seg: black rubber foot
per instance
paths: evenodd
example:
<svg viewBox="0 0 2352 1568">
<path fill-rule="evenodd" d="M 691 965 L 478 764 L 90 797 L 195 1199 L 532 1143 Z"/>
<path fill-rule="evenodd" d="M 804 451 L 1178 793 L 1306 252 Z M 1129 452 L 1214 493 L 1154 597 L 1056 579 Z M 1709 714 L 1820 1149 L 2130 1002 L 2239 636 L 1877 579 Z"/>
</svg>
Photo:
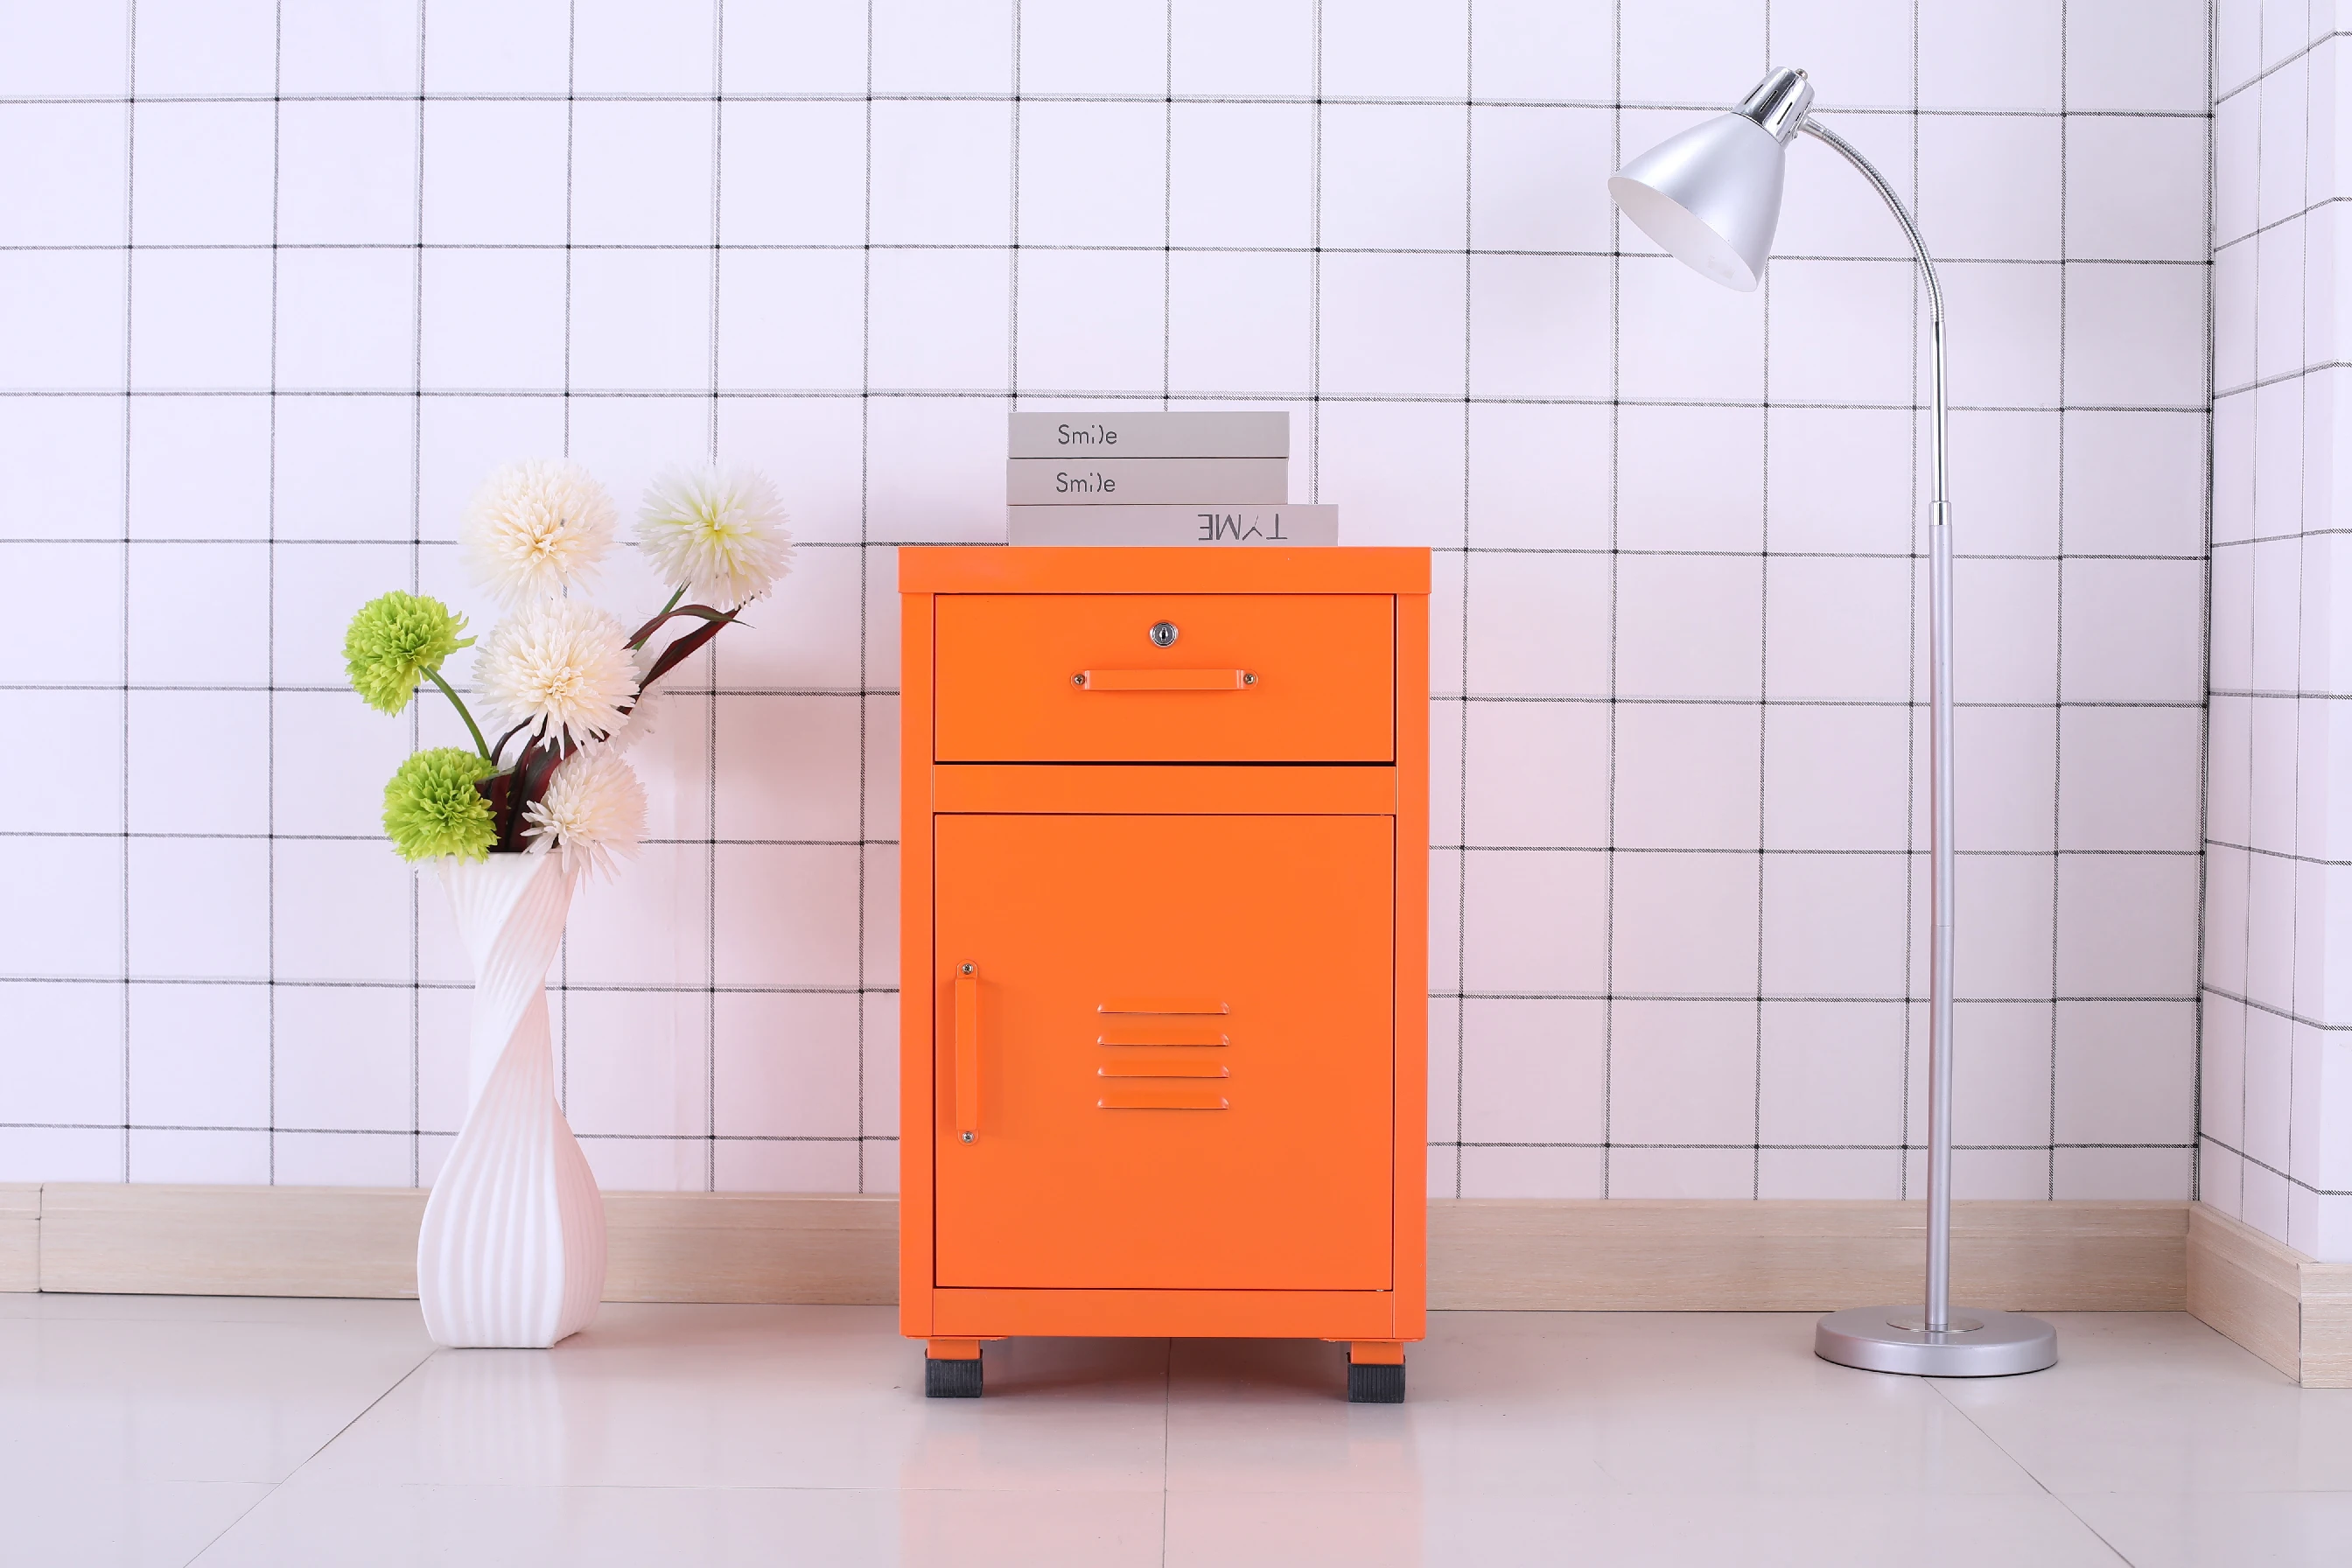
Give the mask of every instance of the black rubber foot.
<svg viewBox="0 0 2352 1568">
<path fill-rule="evenodd" d="M 1348 1398 L 1349 1403 L 1403 1403 L 1405 1391 L 1405 1367 L 1402 1364 L 1360 1364 L 1350 1362 L 1348 1367 Z"/>
<path fill-rule="evenodd" d="M 940 1360 L 926 1357 L 926 1396 L 931 1398 L 980 1398 L 982 1394 L 982 1363 L 980 1358 L 966 1360 Z"/>
</svg>

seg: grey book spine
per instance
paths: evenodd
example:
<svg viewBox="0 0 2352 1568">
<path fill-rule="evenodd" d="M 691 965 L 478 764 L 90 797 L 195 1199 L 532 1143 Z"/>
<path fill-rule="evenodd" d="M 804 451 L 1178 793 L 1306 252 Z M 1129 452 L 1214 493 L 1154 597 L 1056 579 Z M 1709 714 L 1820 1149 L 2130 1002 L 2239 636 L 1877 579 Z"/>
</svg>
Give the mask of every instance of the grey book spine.
<svg viewBox="0 0 2352 1568">
<path fill-rule="evenodd" d="M 1206 547 L 1326 546 L 1338 544 L 1338 507 L 1334 505 L 1226 506 L 1202 505 L 1008 506 L 1008 543 L 1017 545 L 1202 546 Z"/>
<path fill-rule="evenodd" d="M 1157 503 L 1284 504 L 1287 500 L 1287 458 L 1013 458 L 1007 463 L 1008 504 L 1076 505 Z"/>
<path fill-rule="evenodd" d="M 1027 412 L 1011 414 L 1008 453 L 1012 458 L 1286 458 L 1289 452 L 1289 414 L 1286 411 L 1146 411 L 1090 410 L 1062 413 Z"/>
</svg>

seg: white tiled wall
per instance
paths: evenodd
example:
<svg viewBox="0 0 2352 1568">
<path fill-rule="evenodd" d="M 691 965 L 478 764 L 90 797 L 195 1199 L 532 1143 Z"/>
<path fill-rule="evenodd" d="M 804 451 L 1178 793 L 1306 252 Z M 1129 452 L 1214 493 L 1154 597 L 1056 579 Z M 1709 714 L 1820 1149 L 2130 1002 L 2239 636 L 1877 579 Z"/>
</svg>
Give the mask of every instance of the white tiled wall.
<svg viewBox="0 0 2352 1568">
<path fill-rule="evenodd" d="M 460 1113 L 464 973 L 441 903 L 372 834 L 380 782 L 405 748 L 450 726 L 377 718 L 339 687 L 339 626 L 373 593 L 411 584 L 479 612 L 448 543 L 462 497 L 498 459 L 568 450 L 631 498 L 660 463 L 714 451 L 775 474 L 804 543 L 786 589 L 706 660 L 650 763 L 657 838 L 620 882 L 583 895 L 556 982 L 566 1103 L 607 1185 L 887 1190 L 895 1182 L 895 543 L 998 539 L 1005 409 L 1118 398 L 1290 408 L 1297 497 L 1340 503 L 1347 538 L 1437 550 L 1432 1190 L 1451 1194 L 1888 1196 L 1918 1191 L 1924 1030 L 1921 305 L 1897 229 L 1864 185 L 1815 142 L 1793 148 L 1780 258 L 1757 295 L 1717 291 L 1615 222 L 1601 182 L 1616 163 L 1791 62 L 1816 72 L 1821 108 L 1915 200 L 1952 300 L 1963 840 L 1959 1191 L 1965 1195 L 2185 1195 L 2193 1178 L 2206 552 L 2208 21 L 2203 0 L 1147 0 L 627 5 L 621 0 L 143 0 L 16 9 L 0 60 L 0 459 L 12 655 L 0 701 L 19 747 L 0 777 L 0 1177 L 396 1183 L 431 1179 Z M 609 598 L 650 597 L 629 566 Z"/>
<path fill-rule="evenodd" d="M 2352 454 L 2341 422 L 2352 343 L 2344 199 L 2352 183 L 2341 140 L 2352 108 L 2352 58 L 2332 6 L 2232 2 L 2217 13 L 2215 138 L 2216 361 L 2210 729 L 2200 1142 L 2204 1197 L 2306 1254 L 2352 1260 L 2352 568 L 2339 476 Z"/>
</svg>

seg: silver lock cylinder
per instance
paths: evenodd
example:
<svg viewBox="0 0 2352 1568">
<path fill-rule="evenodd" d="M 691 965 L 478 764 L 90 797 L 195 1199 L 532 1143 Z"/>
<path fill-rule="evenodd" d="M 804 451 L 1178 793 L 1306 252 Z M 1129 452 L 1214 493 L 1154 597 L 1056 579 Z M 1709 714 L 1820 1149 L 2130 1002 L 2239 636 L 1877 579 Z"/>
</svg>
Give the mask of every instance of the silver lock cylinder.
<svg viewBox="0 0 2352 1568">
<path fill-rule="evenodd" d="M 1148 636 L 1154 646 L 1163 648 L 1171 647 L 1177 641 L 1180 635 L 1179 629 L 1173 623 L 1164 620 L 1155 624 L 1149 629 Z"/>
</svg>

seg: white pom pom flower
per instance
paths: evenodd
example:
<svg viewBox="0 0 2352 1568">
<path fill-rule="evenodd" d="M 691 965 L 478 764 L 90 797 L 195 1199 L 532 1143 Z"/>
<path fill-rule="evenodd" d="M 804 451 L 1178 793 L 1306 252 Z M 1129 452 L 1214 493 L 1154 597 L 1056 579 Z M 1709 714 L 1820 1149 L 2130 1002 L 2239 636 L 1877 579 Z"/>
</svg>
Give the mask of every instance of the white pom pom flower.
<svg viewBox="0 0 2352 1568">
<path fill-rule="evenodd" d="M 656 479 L 644 499 L 637 528 L 638 542 L 665 580 L 697 602 L 729 611 L 766 595 L 790 568 L 791 539 L 774 488 L 762 474 L 746 468 L 672 468 Z"/>
<path fill-rule="evenodd" d="M 609 747 L 597 744 L 575 752 L 556 767 L 543 798 L 525 808 L 529 853 L 561 853 L 571 876 L 614 874 L 616 858 L 633 858 L 644 835 L 647 797 L 634 770 Z"/>
<path fill-rule="evenodd" d="M 611 735 L 627 724 L 625 708 L 637 690 L 637 672 L 621 623 L 613 615 L 583 601 L 555 598 L 528 606 L 500 622 L 482 643 L 473 668 L 473 681 L 499 730 L 520 724 L 535 736 L 581 744 Z"/>
<path fill-rule="evenodd" d="M 617 515 L 610 492 L 582 466 L 569 460 L 530 460 L 507 464 L 491 474 L 471 499 L 460 521 L 459 539 L 468 567 L 486 588 L 509 608 L 535 598 L 551 596 L 594 575 L 614 541 Z"/>
<path fill-rule="evenodd" d="M 656 656 L 650 649 L 633 650 L 633 669 L 638 684 L 635 700 L 627 714 L 625 725 L 608 738 L 613 751 L 625 755 L 657 731 L 668 701 L 662 687 L 644 685 L 644 676 Z"/>
</svg>

